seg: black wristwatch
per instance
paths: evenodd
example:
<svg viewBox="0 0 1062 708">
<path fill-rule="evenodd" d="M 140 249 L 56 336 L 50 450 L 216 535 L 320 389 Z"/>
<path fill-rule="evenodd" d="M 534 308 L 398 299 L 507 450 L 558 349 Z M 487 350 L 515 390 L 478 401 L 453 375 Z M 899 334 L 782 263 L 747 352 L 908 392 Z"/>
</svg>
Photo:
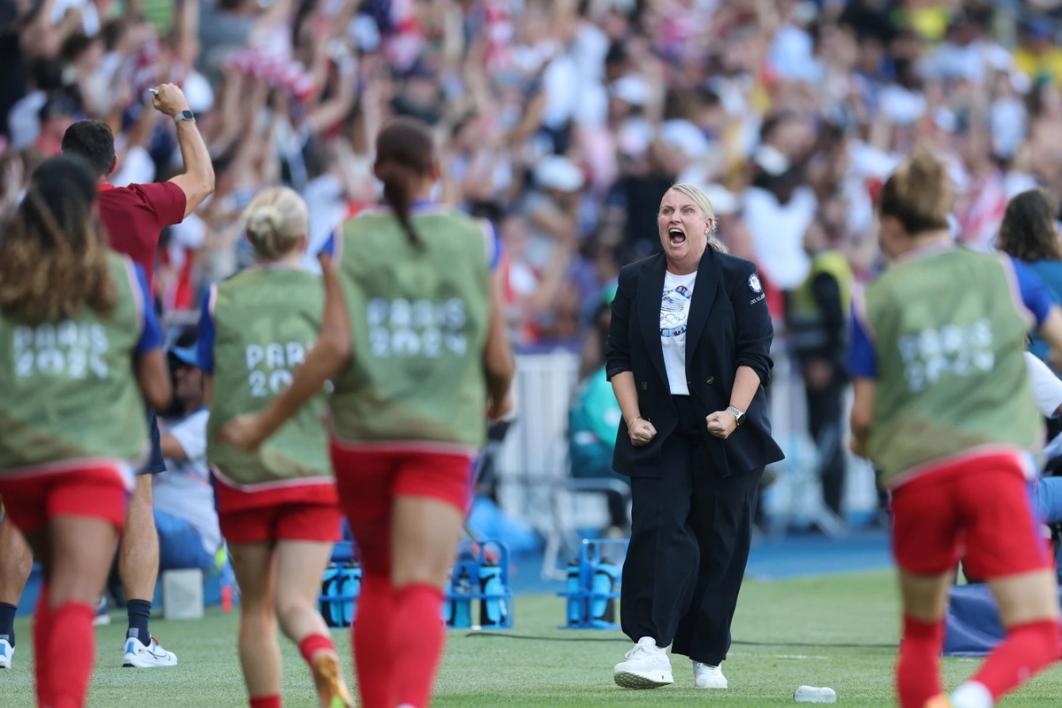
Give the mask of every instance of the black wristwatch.
<svg viewBox="0 0 1062 708">
<path fill-rule="evenodd" d="M 183 121 L 188 121 L 196 119 L 194 113 L 190 110 L 186 109 L 174 115 L 173 119 L 175 123 L 179 123 Z"/>
<path fill-rule="evenodd" d="M 737 426 L 741 426 L 743 423 L 746 416 L 745 412 L 734 406 L 730 406 L 725 410 L 731 413 L 735 418 Z"/>
</svg>

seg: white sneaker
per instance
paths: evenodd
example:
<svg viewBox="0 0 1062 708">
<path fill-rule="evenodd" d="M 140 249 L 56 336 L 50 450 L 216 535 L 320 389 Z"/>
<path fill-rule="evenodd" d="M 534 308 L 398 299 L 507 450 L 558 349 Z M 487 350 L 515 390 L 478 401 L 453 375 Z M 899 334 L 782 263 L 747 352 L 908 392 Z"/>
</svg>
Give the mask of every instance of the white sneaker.
<svg viewBox="0 0 1062 708">
<path fill-rule="evenodd" d="M 0 639 L 0 669 L 6 669 L 11 667 L 12 663 L 14 648 L 6 639 Z"/>
<path fill-rule="evenodd" d="M 177 666 L 177 657 L 171 652 L 164 649 L 155 638 L 151 637 L 150 646 L 145 646 L 139 639 L 131 637 L 126 639 L 124 650 L 123 667 L 145 668 L 168 667 Z"/>
<path fill-rule="evenodd" d="M 621 687 L 636 689 L 644 689 L 655 688 L 673 683 L 672 668 L 666 650 L 657 646 L 655 640 L 650 637 L 641 637 L 635 647 L 625 654 L 626 660 L 614 666 L 614 682 Z"/>
<path fill-rule="evenodd" d="M 699 689 L 728 689 L 728 682 L 721 670 L 721 666 L 712 666 L 701 662 L 693 661 L 695 687 Z"/>
<path fill-rule="evenodd" d="M 111 622 L 111 617 L 109 611 L 109 604 L 105 595 L 98 602 L 96 613 L 93 619 L 93 625 L 96 626 L 109 625 Z"/>
</svg>

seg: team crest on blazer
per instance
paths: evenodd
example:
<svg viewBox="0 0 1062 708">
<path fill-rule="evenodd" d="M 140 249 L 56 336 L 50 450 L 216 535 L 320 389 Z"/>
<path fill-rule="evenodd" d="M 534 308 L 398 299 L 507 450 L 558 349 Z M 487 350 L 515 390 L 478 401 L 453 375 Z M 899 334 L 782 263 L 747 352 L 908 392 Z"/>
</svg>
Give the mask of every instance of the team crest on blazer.
<svg viewBox="0 0 1062 708">
<path fill-rule="evenodd" d="M 754 273 L 749 276 L 748 281 L 748 285 L 751 291 L 758 294 L 762 292 L 762 286 L 757 274 Z"/>
</svg>

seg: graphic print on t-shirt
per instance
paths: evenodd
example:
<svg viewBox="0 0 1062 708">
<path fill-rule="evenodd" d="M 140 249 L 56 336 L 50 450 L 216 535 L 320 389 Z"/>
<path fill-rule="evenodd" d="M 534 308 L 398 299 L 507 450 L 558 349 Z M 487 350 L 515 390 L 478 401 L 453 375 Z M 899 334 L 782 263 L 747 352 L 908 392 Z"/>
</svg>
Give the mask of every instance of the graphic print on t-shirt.
<svg viewBox="0 0 1062 708">
<path fill-rule="evenodd" d="M 666 274 L 661 300 L 660 321 L 660 334 L 662 350 L 670 391 L 674 395 L 689 395 L 685 372 L 685 354 L 688 319 L 697 272 L 695 272 L 687 275 Z"/>
<path fill-rule="evenodd" d="M 675 337 L 684 335 L 687 329 L 688 317 L 692 295 L 692 288 L 683 283 L 673 287 L 665 284 L 661 302 L 660 325 L 660 331 L 661 337 Z"/>
</svg>

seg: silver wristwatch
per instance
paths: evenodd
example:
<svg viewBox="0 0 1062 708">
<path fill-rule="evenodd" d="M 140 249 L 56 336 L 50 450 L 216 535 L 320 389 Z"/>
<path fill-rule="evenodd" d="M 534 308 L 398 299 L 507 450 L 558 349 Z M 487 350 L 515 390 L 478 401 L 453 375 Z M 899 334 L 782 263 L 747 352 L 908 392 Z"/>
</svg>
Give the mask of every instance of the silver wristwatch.
<svg viewBox="0 0 1062 708">
<path fill-rule="evenodd" d="M 177 113 L 173 117 L 174 123 L 179 123 L 183 121 L 194 120 L 195 116 L 192 111 L 187 109 Z"/>
<path fill-rule="evenodd" d="M 743 423 L 746 416 L 745 412 L 734 406 L 730 406 L 725 410 L 731 413 L 735 418 L 737 426 L 741 426 Z"/>
</svg>

